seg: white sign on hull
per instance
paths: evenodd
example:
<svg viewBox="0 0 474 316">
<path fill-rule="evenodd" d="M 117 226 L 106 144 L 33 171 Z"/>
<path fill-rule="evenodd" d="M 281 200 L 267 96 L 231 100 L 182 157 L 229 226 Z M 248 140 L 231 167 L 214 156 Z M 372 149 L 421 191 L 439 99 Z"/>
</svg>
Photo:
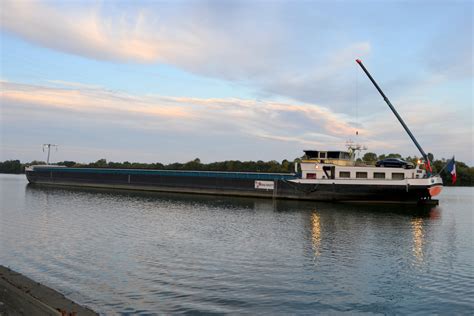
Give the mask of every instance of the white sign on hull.
<svg viewBox="0 0 474 316">
<path fill-rule="evenodd" d="M 255 189 L 273 190 L 274 190 L 274 181 L 266 181 L 256 180 L 255 183 Z"/>
</svg>

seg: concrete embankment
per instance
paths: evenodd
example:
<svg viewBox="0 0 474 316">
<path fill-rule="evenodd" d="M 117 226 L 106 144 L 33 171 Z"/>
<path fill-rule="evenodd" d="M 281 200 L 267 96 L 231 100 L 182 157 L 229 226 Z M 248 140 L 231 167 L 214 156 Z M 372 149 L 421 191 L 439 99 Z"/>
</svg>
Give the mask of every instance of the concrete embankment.
<svg viewBox="0 0 474 316">
<path fill-rule="evenodd" d="M 0 315 L 75 315 L 80 316 L 99 315 L 91 310 L 81 306 L 68 299 L 60 293 L 50 288 L 32 280 L 21 274 L 0 265 Z"/>
</svg>

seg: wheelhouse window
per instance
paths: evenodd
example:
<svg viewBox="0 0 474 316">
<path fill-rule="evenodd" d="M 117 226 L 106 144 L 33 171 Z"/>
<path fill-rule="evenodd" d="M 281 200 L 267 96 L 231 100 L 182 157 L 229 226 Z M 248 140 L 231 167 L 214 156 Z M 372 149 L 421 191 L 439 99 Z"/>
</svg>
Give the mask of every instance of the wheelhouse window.
<svg viewBox="0 0 474 316">
<path fill-rule="evenodd" d="M 395 180 L 403 180 L 405 177 L 404 173 L 392 173 L 392 179 Z"/>
<path fill-rule="evenodd" d="M 325 157 L 326 159 L 326 152 L 320 152 L 319 156 L 320 154 L 320 158 L 324 159 Z"/>
<path fill-rule="evenodd" d="M 374 172 L 374 179 L 385 179 L 385 173 L 383 172 Z"/>
<path fill-rule="evenodd" d="M 306 176 L 307 179 L 316 179 L 316 173 L 307 173 Z"/>
<path fill-rule="evenodd" d="M 367 178 L 367 172 L 356 172 L 356 178 Z"/>
<path fill-rule="evenodd" d="M 339 174 L 339 178 L 350 178 L 350 172 L 348 171 L 340 171 Z"/>
</svg>

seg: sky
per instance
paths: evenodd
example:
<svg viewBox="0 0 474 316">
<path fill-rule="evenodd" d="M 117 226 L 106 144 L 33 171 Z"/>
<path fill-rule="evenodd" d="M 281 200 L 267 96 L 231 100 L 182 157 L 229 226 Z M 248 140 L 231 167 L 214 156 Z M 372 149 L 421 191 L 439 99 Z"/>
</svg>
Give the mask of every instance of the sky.
<svg viewBox="0 0 474 316">
<path fill-rule="evenodd" d="M 421 156 L 418 151 L 381 97 L 354 60 L 360 58 L 409 126 L 423 148 L 438 158 L 452 157 L 473 165 L 473 1 L 188 1 L 20 1 L 1 0 L 0 7 L 0 160 L 18 159 L 24 162 L 47 159 L 41 144 L 48 143 L 59 144 L 58 150 L 52 152 L 52 161 L 89 162 L 104 158 L 111 161 L 162 162 L 184 162 L 199 158 L 204 162 L 228 160 L 280 160 L 301 157 L 303 149 L 344 150 L 348 140 L 365 145 L 370 152 Z"/>
</svg>

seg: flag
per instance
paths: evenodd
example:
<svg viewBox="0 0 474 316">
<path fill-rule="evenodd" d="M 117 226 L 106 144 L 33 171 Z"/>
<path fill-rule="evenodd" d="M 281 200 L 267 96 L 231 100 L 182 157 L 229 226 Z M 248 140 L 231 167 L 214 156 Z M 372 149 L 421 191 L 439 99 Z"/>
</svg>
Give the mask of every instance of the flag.
<svg viewBox="0 0 474 316">
<path fill-rule="evenodd" d="M 452 184 L 455 184 L 457 176 L 456 171 L 455 161 L 454 157 L 448 162 L 447 166 L 447 170 L 449 174 L 450 172 L 452 179 Z"/>
<path fill-rule="evenodd" d="M 425 164 L 425 169 L 430 173 L 432 173 L 432 168 L 430 162 L 430 161 L 427 157 Z"/>
</svg>

